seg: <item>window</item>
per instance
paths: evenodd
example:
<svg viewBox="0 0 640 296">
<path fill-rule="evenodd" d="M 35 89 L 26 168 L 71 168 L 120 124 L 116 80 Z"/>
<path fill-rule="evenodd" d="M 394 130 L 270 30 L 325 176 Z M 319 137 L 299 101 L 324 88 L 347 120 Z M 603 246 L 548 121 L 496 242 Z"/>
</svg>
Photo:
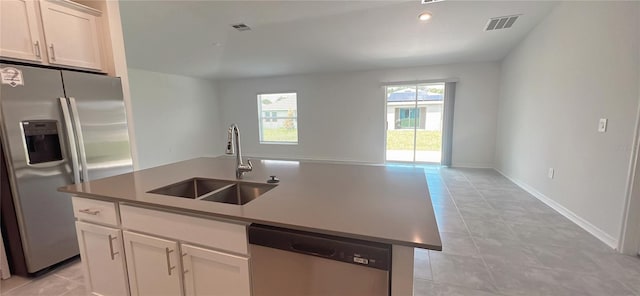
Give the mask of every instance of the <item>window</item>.
<svg viewBox="0 0 640 296">
<path fill-rule="evenodd" d="M 297 105 L 297 93 L 275 93 L 273 94 L 260 94 L 257 96 L 258 102 L 260 138 L 260 143 L 274 143 L 297 144 L 298 140 Z"/>
<path fill-rule="evenodd" d="M 265 122 L 276 122 L 277 112 L 264 111 L 263 113 L 263 117 L 265 120 Z"/>
<path fill-rule="evenodd" d="M 419 124 L 420 120 L 420 113 L 421 109 L 411 108 L 397 108 L 398 116 L 397 115 L 398 120 L 396 120 L 396 129 L 412 129 Z"/>
</svg>

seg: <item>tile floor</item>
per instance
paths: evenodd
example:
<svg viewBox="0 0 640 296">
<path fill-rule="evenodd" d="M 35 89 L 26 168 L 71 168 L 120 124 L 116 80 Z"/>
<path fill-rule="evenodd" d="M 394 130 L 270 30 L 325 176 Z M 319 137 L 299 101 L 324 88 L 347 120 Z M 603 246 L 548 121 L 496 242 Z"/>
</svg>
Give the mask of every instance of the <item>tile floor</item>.
<svg viewBox="0 0 640 296">
<path fill-rule="evenodd" d="M 425 168 L 428 183 L 443 243 L 443 251 L 439 252 L 417 249 L 415 253 L 414 292 L 416 296 L 433 295 L 595 295 L 601 296 L 628 295 L 640 296 L 640 258 L 618 254 L 594 237 L 493 170 L 487 169 L 457 169 L 433 167 Z"/>
<path fill-rule="evenodd" d="M 13 276 L 7 280 L 0 281 L 0 294 L 3 296 L 34 296 L 38 295 L 45 296 L 85 296 L 89 294 L 85 291 L 84 280 L 82 270 L 79 260 L 76 260 L 65 265 L 36 279 L 28 279 L 17 276 Z"/>
<path fill-rule="evenodd" d="M 428 166 L 425 171 L 443 243 L 443 252 L 436 252 L 419 249 L 415 250 L 414 292 L 415 296 L 438 295 L 456 296 L 519 295 L 589 295 L 606 296 L 629 295 L 640 296 L 640 258 L 618 254 L 589 234 L 493 170 L 487 169 L 454 169 Z M 65 296 L 85 295 L 80 262 L 74 262 L 35 280 L 14 277 L 0 283 L 1 294 L 7 296 L 30 295 Z"/>
</svg>

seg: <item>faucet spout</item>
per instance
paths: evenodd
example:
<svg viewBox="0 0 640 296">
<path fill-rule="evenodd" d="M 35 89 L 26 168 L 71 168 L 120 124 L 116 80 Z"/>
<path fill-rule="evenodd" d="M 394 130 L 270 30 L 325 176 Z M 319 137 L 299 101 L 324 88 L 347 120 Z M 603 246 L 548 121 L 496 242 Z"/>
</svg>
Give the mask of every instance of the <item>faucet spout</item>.
<svg viewBox="0 0 640 296">
<path fill-rule="evenodd" d="M 237 151 L 236 156 L 236 178 L 241 179 L 244 173 L 252 171 L 252 162 L 248 159 L 246 164 L 243 163 L 242 158 L 240 140 L 240 133 L 237 124 L 233 124 L 229 127 L 228 132 L 226 154 L 230 155 L 234 155 L 234 150 Z"/>
</svg>

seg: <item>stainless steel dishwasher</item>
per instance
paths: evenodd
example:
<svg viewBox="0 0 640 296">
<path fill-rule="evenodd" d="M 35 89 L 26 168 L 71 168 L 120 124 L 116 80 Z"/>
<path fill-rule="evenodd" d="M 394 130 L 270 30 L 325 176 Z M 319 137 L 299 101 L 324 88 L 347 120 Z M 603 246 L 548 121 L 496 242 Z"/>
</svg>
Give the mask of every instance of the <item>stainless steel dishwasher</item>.
<svg viewBox="0 0 640 296">
<path fill-rule="evenodd" d="M 391 249 L 390 245 L 286 229 L 262 225 L 252 224 L 249 228 L 249 238 L 251 258 L 251 277 L 253 296 L 386 296 L 390 295 L 390 281 Z"/>
</svg>

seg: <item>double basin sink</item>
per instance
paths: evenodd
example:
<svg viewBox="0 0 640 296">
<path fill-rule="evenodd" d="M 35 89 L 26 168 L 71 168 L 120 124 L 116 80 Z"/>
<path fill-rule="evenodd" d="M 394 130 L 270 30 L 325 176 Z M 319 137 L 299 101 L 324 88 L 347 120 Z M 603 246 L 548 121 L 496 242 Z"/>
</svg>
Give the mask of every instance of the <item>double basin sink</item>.
<svg viewBox="0 0 640 296">
<path fill-rule="evenodd" d="M 217 202 L 240 205 L 244 205 L 277 186 L 277 185 L 257 183 L 232 181 L 226 180 L 199 178 L 193 178 L 149 191 L 147 192 L 190 199 Z"/>
</svg>

